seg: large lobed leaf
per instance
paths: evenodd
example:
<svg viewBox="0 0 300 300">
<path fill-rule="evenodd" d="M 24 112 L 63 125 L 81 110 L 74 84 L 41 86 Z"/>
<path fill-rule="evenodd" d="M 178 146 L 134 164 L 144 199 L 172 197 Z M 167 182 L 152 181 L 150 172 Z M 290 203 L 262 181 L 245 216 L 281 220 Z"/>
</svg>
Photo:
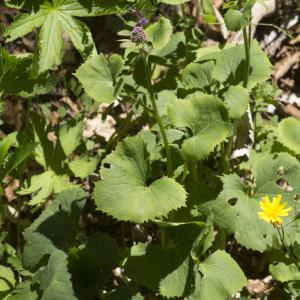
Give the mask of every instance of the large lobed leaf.
<svg viewBox="0 0 300 300">
<path fill-rule="evenodd" d="M 95 184 L 94 197 L 97 208 L 119 220 L 130 221 L 140 223 L 162 216 L 166 216 L 169 212 L 185 205 L 186 193 L 183 187 L 173 179 L 164 177 L 153 182 L 149 183 L 150 166 L 149 157 L 144 141 L 139 137 L 130 137 L 119 143 L 115 151 L 108 155 L 103 162 L 100 174 L 103 179 Z"/>
<path fill-rule="evenodd" d="M 187 156 L 188 159 L 195 160 L 200 160 L 206 158 L 214 149 L 218 145 L 226 139 L 230 132 L 231 126 L 228 117 L 228 113 L 226 108 L 222 102 L 215 96 L 200 94 L 185 100 L 177 100 L 173 105 L 169 107 L 169 117 L 172 124 L 177 127 L 188 127 L 192 132 L 192 137 L 185 139 L 182 146 L 183 153 Z"/>
<path fill-rule="evenodd" d="M 68 270 L 67 264 L 68 264 L 67 256 L 62 250 L 57 250 L 52 253 L 46 266 L 41 268 L 35 275 L 32 282 L 39 284 L 41 289 L 43 292 L 41 300 L 57 300 L 55 299 L 64 300 L 76 300 L 79 298 L 75 297 L 71 280 L 71 276 Z"/>
<path fill-rule="evenodd" d="M 236 292 L 242 289 L 245 284 L 247 283 L 247 279 L 242 271 L 238 265 L 231 256 L 224 251 L 218 250 L 202 262 L 199 265 L 199 270 L 204 277 L 196 276 L 195 290 L 194 294 L 187 299 L 196 300 L 205 300 L 209 299 L 220 300 L 224 300 L 228 299 Z"/>
<path fill-rule="evenodd" d="M 90 30 L 86 25 L 73 16 L 93 16 L 104 15 L 118 12 L 125 6 L 125 1 L 99 1 L 89 0 L 84 2 L 73 0 L 59 0 L 52 3 L 46 1 L 44 4 L 40 5 L 38 12 L 24 13 L 17 17 L 10 27 L 8 27 L 4 34 L 8 41 L 13 41 L 31 32 L 36 28 L 40 27 L 39 35 L 37 43 L 38 47 L 38 73 L 42 73 L 56 66 L 61 63 L 62 56 L 63 42 L 62 35 L 64 31 L 70 38 L 74 46 L 80 53 L 85 60 L 92 54 L 96 54 L 96 50 Z"/>
<path fill-rule="evenodd" d="M 128 275 L 138 283 L 160 293 L 162 295 L 166 297 L 180 297 L 190 292 L 193 275 L 193 269 L 191 257 L 189 255 L 195 241 L 201 232 L 202 228 L 202 224 L 192 223 L 184 223 L 164 228 L 166 235 L 169 239 L 166 246 L 159 247 L 155 247 L 145 244 L 137 244 L 131 248 L 131 254 L 125 265 L 125 270 Z"/>
<path fill-rule="evenodd" d="M 251 170 L 256 181 L 256 187 L 253 195 L 250 196 L 247 190 L 249 189 L 241 179 L 235 174 L 222 176 L 223 190 L 216 200 L 207 202 L 200 206 L 202 211 L 208 214 L 213 213 L 214 217 L 214 222 L 219 226 L 226 229 L 235 235 L 237 242 L 248 248 L 254 249 L 262 252 L 269 247 L 276 246 L 276 232 L 272 225 L 259 218 L 257 214 L 260 210 L 259 201 L 268 194 L 270 198 L 282 193 L 283 200 L 288 202 L 289 206 L 293 208 L 288 217 L 284 218 L 286 237 L 290 244 L 300 239 L 300 229 L 297 223 L 292 224 L 290 223 L 295 217 L 299 208 L 299 204 L 294 199 L 294 195 L 300 194 L 300 164 L 295 158 L 285 153 L 282 153 L 274 155 L 265 155 L 255 160 L 252 165 Z M 280 186 L 280 181 L 286 181 L 289 187 Z"/>
</svg>

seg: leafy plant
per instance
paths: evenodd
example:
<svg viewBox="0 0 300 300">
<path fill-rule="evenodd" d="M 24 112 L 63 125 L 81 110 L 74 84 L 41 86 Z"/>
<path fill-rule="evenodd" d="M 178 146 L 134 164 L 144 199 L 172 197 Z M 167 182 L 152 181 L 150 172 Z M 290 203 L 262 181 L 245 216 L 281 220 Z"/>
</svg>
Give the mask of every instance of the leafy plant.
<svg viewBox="0 0 300 300">
<path fill-rule="evenodd" d="M 300 124 L 295 118 L 270 115 L 267 110 L 269 104 L 276 104 L 277 89 L 269 83 L 272 67 L 269 59 L 256 40 L 251 38 L 251 11 L 255 1 L 228 1 L 223 7 L 225 25 L 230 32 L 243 31 L 243 44 L 223 43 L 212 46 L 204 46 L 209 30 L 202 31 L 193 17 L 192 3 L 185 0 L 86 0 L 41 0 L 37 1 L 5 0 L 5 9 L 14 16 L 14 20 L 4 25 L 0 51 L 0 90 L 2 115 L 0 127 L 0 190 L 2 197 L 0 207 L 0 298 L 5 300 L 146 299 L 222 300 L 231 299 L 248 299 L 247 280 L 271 274 L 284 296 L 299 296 L 299 249 L 300 142 L 299 138 Z M 211 1 L 202 0 L 202 19 L 211 26 L 219 17 Z M 278 214 L 283 220 L 278 223 Z"/>
</svg>

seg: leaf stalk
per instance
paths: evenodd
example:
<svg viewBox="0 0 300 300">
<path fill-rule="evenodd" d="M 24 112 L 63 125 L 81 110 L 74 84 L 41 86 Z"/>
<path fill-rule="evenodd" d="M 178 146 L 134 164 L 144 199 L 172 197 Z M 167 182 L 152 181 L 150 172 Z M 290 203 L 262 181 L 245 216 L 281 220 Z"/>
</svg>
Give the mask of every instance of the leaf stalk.
<svg viewBox="0 0 300 300">
<path fill-rule="evenodd" d="M 144 64 L 145 71 L 146 75 L 147 87 L 150 97 L 150 99 L 153 109 L 153 114 L 159 126 L 161 134 L 163 139 L 165 152 L 166 153 L 167 163 L 167 173 L 168 177 L 172 177 L 173 175 L 173 171 L 171 154 L 170 147 L 168 140 L 167 134 L 165 129 L 160 115 L 158 109 L 156 101 L 152 83 L 151 80 L 151 75 L 149 63 L 148 59 L 148 55 L 142 50 L 141 49 L 141 54 Z"/>
</svg>

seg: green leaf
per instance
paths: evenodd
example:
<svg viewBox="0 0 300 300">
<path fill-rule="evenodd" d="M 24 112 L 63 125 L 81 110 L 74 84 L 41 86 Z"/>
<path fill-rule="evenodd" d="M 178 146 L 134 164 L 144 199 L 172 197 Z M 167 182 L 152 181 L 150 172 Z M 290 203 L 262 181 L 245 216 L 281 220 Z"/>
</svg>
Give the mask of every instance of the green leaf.
<svg viewBox="0 0 300 300">
<path fill-rule="evenodd" d="M 5 159 L 8 153 L 9 148 L 14 144 L 17 143 L 17 132 L 13 132 L 8 135 L 3 139 L 0 142 L 0 167 L 2 167 Z"/>
<path fill-rule="evenodd" d="M 225 14 L 224 16 L 224 20 L 227 28 L 228 28 L 228 30 L 236 32 L 242 29 L 249 24 L 247 19 L 242 12 L 238 11 L 240 10 L 229 9 Z"/>
<path fill-rule="evenodd" d="M 229 116 L 230 118 L 234 119 L 241 118 L 245 113 L 248 107 L 250 100 L 250 98 L 247 90 L 244 88 L 240 86 L 230 86 L 228 90 L 223 94 L 223 96 L 225 100 L 225 104 L 228 110 Z"/>
<path fill-rule="evenodd" d="M 203 276 L 201 279 L 197 275 L 195 286 L 196 284 L 195 292 L 193 296 L 188 299 L 203 300 L 211 299 L 218 300 L 224 300 L 228 299 L 236 292 L 242 289 L 245 284 L 247 283 L 247 279 L 235 260 L 231 258 L 231 256 L 224 251 L 218 250 L 202 262 L 199 265 L 199 270 Z"/>
<path fill-rule="evenodd" d="M 279 124 L 278 129 L 278 141 L 286 147 L 293 151 L 296 154 L 300 154 L 300 136 L 299 131 L 300 133 L 300 121 L 294 118 L 291 117 L 283 119 Z"/>
<path fill-rule="evenodd" d="M 269 79 L 270 76 L 272 71 L 272 66 L 268 57 L 264 51 L 261 48 L 256 40 L 252 40 L 251 42 L 250 53 L 250 71 L 247 88 L 250 89 L 257 85 L 262 83 Z"/>
<path fill-rule="evenodd" d="M 227 82 L 233 85 L 241 84 L 243 80 L 244 63 L 245 59 L 245 53 L 244 46 L 233 46 L 229 45 L 222 50 L 216 49 L 215 48 L 215 52 L 208 53 L 210 60 L 213 56 L 216 60 L 216 64 L 213 71 L 213 78 L 221 82 Z M 250 71 L 248 81 L 247 89 L 249 90 L 253 88 L 254 86 L 267 80 L 271 74 L 271 65 L 269 60 L 267 56 L 258 44 L 256 40 L 252 40 L 250 50 Z"/>
<path fill-rule="evenodd" d="M 35 13 L 27 14 L 25 13 L 21 14 L 15 18 L 14 22 L 8 27 L 4 33 L 4 36 L 7 37 L 6 42 L 11 42 L 17 39 L 26 35 L 32 31 L 36 28 L 41 26 L 43 23 L 45 19 L 46 14 L 47 14 L 45 10 L 40 10 L 39 12 Z"/>
<path fill-rule="evenodd" d="M 52 69 L 61 62 L 63 45 L 62 30 L 60 22 L 58 15 L 54 12 L 52 12 L 47 14 L 47 15 L 43 22 L 43 25 L 40 31 L 39 36 L 38 46 L 39 52 L 38 72 L 41 73 L 45 72 L 47 70 Z"/>
<path fill-rule="evenodd" d="M 45 172 L 38 175 L 35 175 L 30 178 L 30 186 L 26 188 L 22 187 L 18 194 L 23 195 L 28 195 L 33 193 L 37 194 L 31 198 L 29 205 L 39 205 L 45 202 L 48 197 L 53 193 L 59 193 L 64 190 L 74 188 L 76 186 L 69 182 L 69 177 L 66 175 L 58 175 L 50 170 Z"/>
<path fill-rule="evenodd" d="M 205 158 L 213 151 L 216 146 L 226 139 L 230 132 L 231 126 L 228 119 L 227 111 L 223 103 L 215 96 L 200 94 L 186 100 L 179 100 L 169 107 L 169 117 L 172 124 L 177 127 L 188 127 L 192 132 L 193 136 L 184 140 L 182 147 L 183 152 L 189 159 L 196 160 L 200 160 Z"/>
<path fill-rule="evenodd" d="M 181 297 L 188 291 L 192 280 L 192 266 L 189 254 L 192 248 L 194 242 L 200 233 L 202 228 L 202 223 L 201 225 L 194 223 L 188 223 L 186 224 L 181 224 L 164 228 L 169 239 L 167 245 L 162 247 L 156 247 L 145 244 L 137 244 L 131 248 L 131 255 L 127 260 L 125 266 L 125 272 L 138 283 L 146 287 L 155 291 L 159 291 L 161 295 L 169 298 L 172 297 Z"/>
<path fill-rule="evenodd" d="M 38 296 L 37 292 L 32 290 L 30 284 L 30 282 L 26 281 L 25 282 L 19 283 L 15 288 L 5 299 L 6 300 L 25 300 L 23 299 L 30 300 L 38 300 Z"/>
<path fill-rule="evenodd" d="M 187 88 L 195 89 L 199 89 L 204 88 L 210 85 L 211 84 L 212 76 L 212 72 L 214 64 L 214 62 L 212 61 L 207 61 L 203 62 L 197 63 L 192 63 L 186 66 L 183 71 L 182 75 L 183 83 Z"/>
<path fill-rule="evenodd" d="M 61 127 L 60 127 L 58 136 L 60 144 L 66 157 L 73 153 L 80 144 L 82 140 L 83 125 L 82 121 L 71 120 L 73 121 L 67 123 Z"/>
<path fill-rule="evenodd" d="M 67 255 L 63 251 L 57 250 L 52 253 L 46 266 L 41 268 L 34 276 L 33 281 L 39 284 L 42 291 L 43 291 L 42 295 L 41 300 L 52 300 L 56 299 L 65 300 L 77 300 L 74 294 L 73 288 L 71 280 L 71 275 L 68 271 L 67 263 L 68 265 Z"/>
<path fill-rule="evenodd" d="M 2 292 L 6 292 L 10 290 L 15 287 L 16 281 L 15 276 L 13 272 L 10 268 L 0 265 L 0 293 Z"/>
<path fill-rule="evenodd" d="M 116 99 L 120 91 L 121 81 L 116 83 L 115 75 L 120 72 L 120 66 L 124 64 L 122 62 L 121 64 L 122 58 L 116 55 L 113 56 L 112 61 L 106 59 L 104 55 L 100 54 L 101 55 L 94 56 L 89 59 L 83 64 L 80 67 L 76 72 L 75 75 L 79 80 L 83 86 L 88 95 L 94 99 L 99 102 L 111 102 Z"/>
<path fill-rule="evenodd" d="M 18 94 L 23 97 L 27 97 L 30 95 L 34 96 L 35 95 L 44 94 L 50 91 L 56 83 L 55 79 L 51 76 L 47 74 L 35 78 L 32 76 L 33 56 L 29 54 L 10 55 L 6 50 L 0 48 L 0 62 L 1 66 L 0 71 L 0 94 L 2 93 L 5 95 Z"/>
<path fill-rule="evenodd" d="M 69 36 L 74 46 L 85 60 L 92 54 L 97 54 L 97 53 L 91 33 L 89 29 L 85 24 L 78 20 L 72 17 L 67 13 L 62 12 L 58 15 L 61 25 L 63 29 Z"/>
<path fill-rule="evenodd" d="M 86 0 L 82 1 L 74 0 L 61 0 L 63 1 L 58 1 L 60 5 L 61 10 L 67 11 L 69 15 L 80 17 L 87 17 L 107 15 L 120 13 L 127 8 L 128 4 L 123 0 L 109 0 L 111 1 L 103 0 Z"/>
<path fill-rule="evenodd" d="M 116 54 L 112 54 L 109 58 L 109 69 L 112 76 L 114 78 L 119 75 L 122 71 L 124 67 L 124 61 L 122 57 L 120 55 Z"/>
<path fill-rule="evenodd" d="M 150 54 L 156 56 L 165 57 L 170 55 L 174 55 L 180 47 L 184 45 L 186 41 L 186 38 L 183 32 L 177 32 L 172 34 L 168 43 L 162 48 L 157 49 L 153 49 Z"/>
<path fill-rule="evenodd" d="M 148 182 L 150 173 L 149 154 L 143 141 L 140 137 L 126 138 L 123 142 L 119 143 L 115 151 L 114 151 L 104 159 L 100 173 L 103 180 L 96 183 L 94 193 L 94 197 L 97 208 L 119 220 L 130 221 L 140 223 L 162 216 L 166 216 L 169 212 L 185 205 L 186 193 L 183 187 L 173 179 L 164 177 L 151 183 Z"/>
<path fill-rule="evenodd" d="M 271 274 L 274 278 L 275 279 L 281 282 L 286 282 L 291 281 L 300 280 L 300 273 L 295 264 L 287 264 L 280 262 L 280 263 L 273 265 L 275 264 L 271 264 L 269 267 L 270 272 Z"/>
<path fill-rule="evenodd" d="M 226 175 L 222 177 L 223 184 L 223 190 L 216 200 L 207 202 L 200 206 L 202 212 L 204 212 L 208 215 L 213 213 L 214 223 L 234 234 L 237 242 L 249 249 L 257 250 L 262 252 L 268 247 L 275 247 L 279 244 L 276 241 L 276 232 L 272 225 L 259 218 L 257 212 L 261 211 L 259 201 L 268 194 L 271 199 L 280 193 L 283 197 L 283 201 L 287 201 L 292 210 L 284 220 L 286 239 L 291 244 L 299 239 L 299 228 L 299 224 L 291 223 L 297 214 L 299 205 L 294 199 L 294 195 L 300 194 L 300 164 L 295 158 L 285 153 L 280 153 L 273 155 L 264 155 L 260 158 L 256 158 L 252 165 L 251 170 L 255 180 L 256 187 L 252 196 L 247 193 L 247 186 L 236 174 Z M 290 188 L 283 188 L 277 183 L 283 180 L 287 182 Z"/>
<path fill-rule="evenodd" d="M 61 63 L 62 56 L 63 42 L 62 32 L 66 32 L 69 36 L 74 46 L 80 53 L 84 59 L 88 58 L 91 54 L 96 54 L 94 43 L 89 28 L 83 23 L 72 16 L 77 14 L 76 13 L 88 14 L 89 7 L 84 7 L 75 0 L 64 0 L 60 1 L 55 1 L 54 3 L 46 2 L 40 6 L 39 12 L 28 14 L 23 14 L 15 20 L 5 32 L 5 35 L 8 39 L 8 41 L 12 41 L 29 33 L 36 27 L 40 27 L 40 29 L 37 43 L 38 47 L 38 73 L 40 74 L 52 69 Z M 91 2 L 89 3 L 93 6 L 95 5 Z"/>
<path fill-rule="evenodd" d="M 81 211 L 85 204 L 85 195 L 83 191 L 79 189 L 73 189 L 71 190 L 67 190 L 59 194 L 58 196 L 44 212 L 26 229 L 24 234 L 26 242 L 23 255 L 24 263 L 27 266 L 31 268 L 35 267 L 46 254 L 52 254 L 56 249 L 66 250 L 77 244 L 76 238 L 79 230 L 77 225 L 78 223 Z"/>
<path fill-rule="evenodd" d="M 27 144 L 20 146 L 14 151 L 12 155 L 9 156 L 7 161 L 2 172 L 1 171 L 1 176 L 4 177 L 9 174 L 17 167 L 22 163 L 31 155 L 34 150 L 36 146 L 35 142 L 30 144 Z"/>
<path fill-rule="evenodd" d="M 216 23 L 217 21 L 214 10 L 213 4 L 211 0 L 200 0 L 201 2 L 201 7 L 203 15 L 204 20 L 208 23 Z"/>
<path fill-rule="evenodd" d="M 118 250 L 116 245 L 110 237 L 99 232 L 91 234 L 85 246 L 81 246 L 74 254 L 70 253 L 69 266 L 76 295 L 80 299 L 94 299 L 95 294 L 97 294 L 99 287 L 107 281 L 111 273 L 112 269 L 118 265 Z"/>
<path fill-rule="evenodd" d="M 98 160 L 99 161 L 97 157 L 93 158 L 94 157 L 89 158 L 88 156 L 84 156 L 82 157 L 74 160 L 69 163 L 68 165 L 70 169 L 76 177 L 83 179 L 87 177 L 96 170 L 98 164 Z"/>
<path fill-rule="evenodd" d="M 235 46 L 233 47 L 225 48 L 217 53 L 216 60 L 216 64 L 213 71 L 213 77 L 220 82 L 224 82 L 228 81 L 232 84 L 237 84 L 243 80 L 243 67 L 242 63 L 245 57 L 243 46 Z"/>
<path fill-rule="evenodd" d="M 146 33 L 148 38 L 152 43 L 153 47 L 155 50 L 160 49 L 166 46 L 170 40 L 172 33 L 172 26 L 169 20 L 164 17 L 161 17 L 158 21 L 146 28 Z"/>
</svg>

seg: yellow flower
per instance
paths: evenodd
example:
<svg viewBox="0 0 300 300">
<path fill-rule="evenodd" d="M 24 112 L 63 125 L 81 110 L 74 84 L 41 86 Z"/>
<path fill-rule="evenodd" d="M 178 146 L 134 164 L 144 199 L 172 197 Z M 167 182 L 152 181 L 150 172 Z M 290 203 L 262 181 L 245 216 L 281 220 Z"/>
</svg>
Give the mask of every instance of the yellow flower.
<svg viewBox="0 0 300 300">
<path fill-rule="evenodd" d="M 258 212 L 259 217 L 267 222 L 274 224 L 278 224 L 276 225 L 282 224 L 282 217 L 288 216 L 289 211 L 293 208 L 289 207 L 285 208 L 288 204 L 289 203 L 285 202 L 281 204 L 280 202 L 282 198 L 282 194 L 281 196 L 280 194 L 275 197 L 274 196 L 272 202 L 270 202 L 269 196 L 265 196 L 261 202 L 259 203 L 262 210 L 262 212 Z"/>
</svg>

